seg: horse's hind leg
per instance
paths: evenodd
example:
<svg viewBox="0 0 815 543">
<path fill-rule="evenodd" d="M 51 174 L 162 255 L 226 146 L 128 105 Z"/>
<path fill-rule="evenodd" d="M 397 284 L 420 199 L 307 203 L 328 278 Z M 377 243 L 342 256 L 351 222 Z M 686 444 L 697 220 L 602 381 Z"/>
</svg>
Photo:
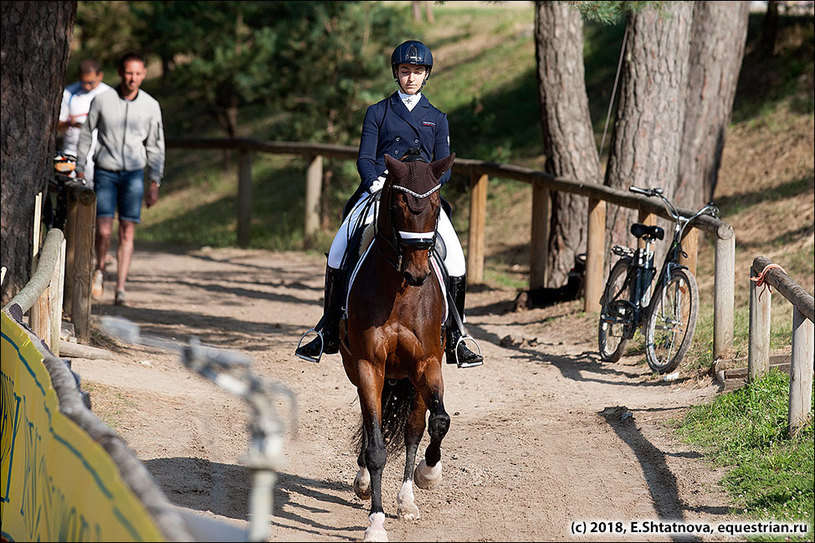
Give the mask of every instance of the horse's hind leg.
<svg viewBox="0 0 815 543">
<path fill-rule="evenodd" d="M 420 518 L 419 510 L 414 501 L 413 484 L 413 472 L 417 450 L 425 429 L 425 416 L 427 408 L 420 394 L 416 394 L 414 400 L 405 430 L 406 460 L 402 486 L 397 496 L 397 517 L 409 520 L 416 520 Z"/>
<path fill-rule="evenodd" d="M 430 415 L 428 421 L 428 432 L 430 436 L 430 442 L 425 451 L 425 457 L 416 468 L 414 475 L 414 481 L 419 488 L 426 489 L 432 489 L 437 485 L 441 477 L 442 469 L 440 460 L 441 456 L 440 448 L 441 443 L 449 428 L 450 418 L 444 408 L 442 397 L 442 386 L 432 387 L 426 395 L 430 398 L 425 400 L 429 403 Z M 441 380 L 439 376 L 439 385 Z"/>
<path fill-rule="evenodd" d="M 357 459 L 359 469 L 356 475 L 353 486 L 356 495 L 363 500 L 367 500 L 371 498 L 371 478 L 365 462 L 365 457 L 367 445 L 367 434 L 363 425 L 362 436 L 361 449 Z"/>
</svg>

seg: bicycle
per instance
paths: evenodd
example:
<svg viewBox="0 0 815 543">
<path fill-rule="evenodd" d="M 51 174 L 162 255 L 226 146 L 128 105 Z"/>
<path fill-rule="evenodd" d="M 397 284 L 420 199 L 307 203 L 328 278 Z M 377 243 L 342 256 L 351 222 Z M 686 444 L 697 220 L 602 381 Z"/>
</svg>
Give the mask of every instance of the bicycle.
<svg viewBox="0 0 815 543">
<path fill-rule="evenodd" d="M 646 357 L 649 367 L 660 374 L 676 370 L 689 347 L 695 328 L 698 312 L 699 295 L 695 277 L 686 266 L 679 264 L 679 255 L 688 256 L 681 248 L 681 239 L 686 227 L 703 214 L 718 217 L 718 209 L 710 202 L 689 217 L 682 216 L 674 205 L 664 196 L 661 188 L 644 189 L 631 186 L 629 191 L 651 197 L 660 197 L 675 223 L 672 242 L 661 267 L 655 286 L 651 289 L 656 272 L 654 265 L 654 253 L 651 248 L 655 241 L 664 239 L 664 229 L 635 222 L 630 229 L 631 234 L 644 241 L 645 247 L 634 249 L 615 245 L 611 251 L 620 258 L 611 269 L 600 301 L 601 311 L 598 329 L 599 350 L 602 361 L 615 362 L 620 359 L 628 342 L 641 327 L 645 335 Z"/>
</svg>

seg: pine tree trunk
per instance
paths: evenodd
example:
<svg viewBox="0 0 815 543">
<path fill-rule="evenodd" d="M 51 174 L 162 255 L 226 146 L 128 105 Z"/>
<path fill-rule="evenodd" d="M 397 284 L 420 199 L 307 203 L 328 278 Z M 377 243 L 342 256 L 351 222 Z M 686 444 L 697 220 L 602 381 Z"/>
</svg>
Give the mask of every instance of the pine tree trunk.
<svg viewBox="0 0 815 543">
<path fill-rule="evenodd" d="M 1 133 L 0 166 L 2 189 L 0 251 L 0 264 L 8 270 L 2 286 L 2 305 L 6 304 L 27 282 L 31 272 L 35 198 L 38 193 L 46 190 L 55 151 L 56 128 L 76 9 L 76 2 L 39 1 L 5 2 L 0 12 L 2 19 L 2 64 L 0 102 Z"/>
<path fill-rule="evenodd" d="M 673 198 L 678 173 L 685 111 L 685 92 L 687 85 L 689 42 L 694 2 L 673 2 L 660 4 L 659 8 L 651 7 L 629 16 L 625 58 L 622 69 L 620 97 L 611 145 L 611 151 L 604 181 L 606 185 L 625 190 L 630 186 L 662 188 L 669 199 Z M 607 247 L 616 244 L 632 246 L 635 242 L 628 232 L 631 223 L 637 220 L 637 211 L 610 204 L 607 211 Z"/>
<path fill-rule="evenodd" d="M 599 158 L 590 118 L 585 84 L 583 54 L 583 23 L 580 13 L 566 2 L 536 1 L 535 31 L 538 86 L 546 171 L 557 176 L 562 176 L 585 182 L 599 182 L 600 174 Z M 551 192 L 551 222 L 546 269 L 546 287 L 557 287 L 565 284 L 577 253 L 585 252 L 586 240 L 587 202 L 585 197 L 565 193 Z"/>
<path fill-rule="evenodd" d="M 694 210 L 713 198 L 718 176 L 727 128 L 729 124 L 745 47 L 750 6 L 748 2 L 718 2 L 707 1 L 695 3 L 694 7 L 690 46 L 690 61 L 686 101 L 686 108 L 678 178 L 674 202 L 680 207 Z"/>
</svg>

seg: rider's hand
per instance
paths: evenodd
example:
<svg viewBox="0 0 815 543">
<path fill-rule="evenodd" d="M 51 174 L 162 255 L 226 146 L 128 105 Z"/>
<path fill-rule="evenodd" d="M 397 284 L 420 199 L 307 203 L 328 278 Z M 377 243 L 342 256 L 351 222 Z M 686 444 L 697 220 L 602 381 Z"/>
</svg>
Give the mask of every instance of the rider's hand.
<svg viewBox="0 0 815 543">
<path fill-rule="evenodd" d="M 157 203 L 159 198 L 159 183 L 153 179 L 150 184 L 147 195 L 145 201 L 148 208 Z"/>
</svg>

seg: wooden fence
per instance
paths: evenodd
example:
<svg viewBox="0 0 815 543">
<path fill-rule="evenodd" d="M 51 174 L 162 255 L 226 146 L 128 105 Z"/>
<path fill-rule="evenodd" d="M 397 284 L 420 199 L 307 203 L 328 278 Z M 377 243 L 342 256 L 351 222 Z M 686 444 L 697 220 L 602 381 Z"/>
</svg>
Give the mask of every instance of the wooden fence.
<svg viewBox="0 0 815 543">
<path fill-rule="evenodd" d="M 813 367 L 814 346 L 813 324 L 815 320 L 815 303 L 812 296 L 796 283 L 780 267 L 774 267 L 769 259 L 759 255 L 753 261 L 750 270 L 749 346 L 748 357 L 748 380 L 753 380 L 768 373 L 769 367 L 771 320 L 771 290 L 765 286 L 770 285 L 793 305 L 792 340 L 792 352 L 790 370 L 790 384 L 788 426 L 790 435 L 794 435 L 806 422 L 812 403 Z M 762 277 L 763 287 L 757 284 L 758 277 Z"/>
<path fill-rule="evenodd" d="M 42 195 L 38 195 L 34 223 L 34 263 L 36 268 L 29 282 L 13 299 L 29 316 L 29 325 L 34 333 L 41 338 L 53 353 L 58 356 L 60 352 L 60 339 L 63 314 L 69 315 L 74 326 L 76 337 L 84 343 L 90 342 L 91 288 L 95 246 L 96 196 L 94 190 L 79 182 L 73 180 L 66 182 L 67 214 L 64 231 L 52 227 L 40 249 L 40 212 Z"/>
<path fill-rule="evenodd" d="M 596 183 L 580 182 L 517 166 L 500 164 L 458 157 L 453 166 L 453 172 L 469 177 L 471 189 L 467 257 L 468 281 L 472 284 L 483 282 L 487 191 L 489 176 L 518 180 L 532 184 L 533 191 L 530 250 L 530 289 L 541 287 L 545 285 L 552 190 L 587 196 L 589 202 L 586 280 L 584 307 L 585 311 L 599 311 L 599 303 L 604 283 L 603 271 L 605 251 L 605 221 L 607 203 L 639 210 L 640 221 L 653 222 L 657 216 L 671 219 L 659 201 Z M 251 207 L 251 170 L 254 152 L 306 156 L 309 163 L 306 176 L 305 210 L 304 227 L 306 237 L 313 235 L 319 227 L 319 206 L 322 181 L 322 157 L 356 161 L 358 149 L 354 147 L 312 143 L 261 141 L 248 139 L 187 139 L 169 138 L 167 148 L 206 149 L 232 149 L 238 151 L 238 193 L 237 242 L 244 247 L 250 241 Z M 710 216 L 701 216 L 694 223 L 695 227 L 715 235 L 714 335 L 713 358 L 719 358 L 729 351 L 733 344 L 735 257 L 735 234 L 731 226 Z M 689 256 L 686 264 L 695 272 L 697 241 L 696 228 L 687 228 L 684 244 Z M 690 210 L 679 210 L 690 217 Z"/>
</svg>

